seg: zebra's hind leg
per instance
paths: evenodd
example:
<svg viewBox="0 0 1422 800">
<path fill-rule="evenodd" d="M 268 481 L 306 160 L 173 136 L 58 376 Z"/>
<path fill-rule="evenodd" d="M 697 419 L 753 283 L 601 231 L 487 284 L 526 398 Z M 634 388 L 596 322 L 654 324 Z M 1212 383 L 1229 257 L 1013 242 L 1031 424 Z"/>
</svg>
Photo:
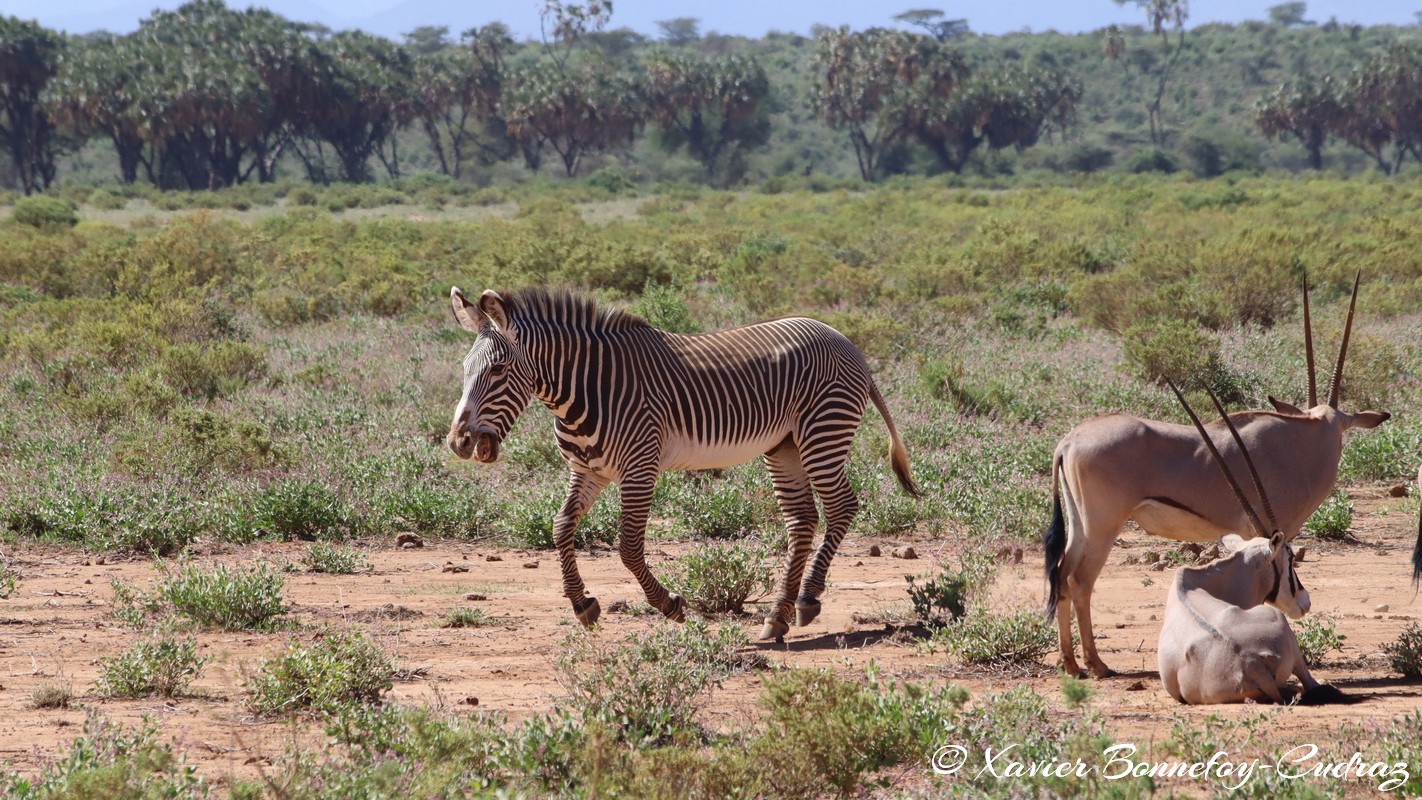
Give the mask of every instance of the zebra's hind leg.
<svg viewBox="0 0 1422 800">
<path fill-rule="evenodd" d="M 771 614 L 767 615 L 759 639 L 764 640 L 780 639 L 788 632 L 790 615 L 794 604 L 794 595 L 800 583 L 818 522 L 818 516 L 813 492 L 798 450 L 788 437 L 782 444 L 764 456 L 773 481 L 776 498 L 786 522 L 789 542 L 787 560 L 775 597 L 775 604 Z"/>
<path fill-rule="evenodd" d="M 577 526 L 599 496 L 608 481 L 592 474 L 574 471 L 570 478 L 568 492 L 565 502 L 554 520 L 553 531 L 554 544 L 558 551 L 562 575 L 564 593 L 572 603 L 575 616 L 584 627 L 590 627 L 597 622 L 600 615 L 600 607 L 596 599 L 585 595 L 585 587 L 578 571 L 576 563 L 574 534 Z"/>
<path fill-rule="evenodd" d="M 619 484 L 622 500 L 619 552 L 623 564 L 638 581 L 651 605 L 676 622 L 685 622 L 685 606 L 681 597 L 667 591 L 646 566 L 644 551 L 644 536 L 657 475 L 655 469 L 632 476 L 625 476 Z"/>
<path fill-rule="evenodd" d="M 803 626 L 810 624 L 820 613 L 821 605 L 818 599 L 825 589 L 828 568 L 858 509 L 858 502 L 844 472 L 844 464 L 841 460 L 833 469 L 824 473 L 810 475 L 811 479 L 823 505 L 826 519 L 826 531 L 796 601 L 796 625 Z"/>
</svg>

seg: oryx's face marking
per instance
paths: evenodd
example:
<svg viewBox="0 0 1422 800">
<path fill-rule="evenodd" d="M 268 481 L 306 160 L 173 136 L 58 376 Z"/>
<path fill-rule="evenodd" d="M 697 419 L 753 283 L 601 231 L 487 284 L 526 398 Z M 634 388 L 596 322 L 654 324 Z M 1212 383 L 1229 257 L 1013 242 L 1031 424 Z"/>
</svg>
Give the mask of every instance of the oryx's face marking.
<svg viewBox="0 0 1422 800">
<path fill-rule="evenodd" d="M 1291 619 L 1299 619 L 1307 614 L 1311 606 L 1309 594 L 1298 577 L 1295 568 L 1295 556 L 1290 544 L 1284 541 L 1282 535 L 1276 533 L 1267 543 L 1260 539 L 1257 546 L 1266 551 L 1258 556 L 1261 563 L 1267 556 L 1267 584 L 1270 588 L 1263 601 L 1276 607 Z"/>
<path fill-rule="evenodd" d="M 452 451 L 461 458 L 490 463 L 497 460 L 501 442 L 532 397 L 535 382 L 531 366 L 501 305 L 489 309 L 495 313 L 492 318 L 465 302 L 455 289 L 455 316 L 467 330 L 480 322 L 477 339 L 462 363 L 464 371 L 461 399 L 456 408 L 447 442 Z"/>
</svg>

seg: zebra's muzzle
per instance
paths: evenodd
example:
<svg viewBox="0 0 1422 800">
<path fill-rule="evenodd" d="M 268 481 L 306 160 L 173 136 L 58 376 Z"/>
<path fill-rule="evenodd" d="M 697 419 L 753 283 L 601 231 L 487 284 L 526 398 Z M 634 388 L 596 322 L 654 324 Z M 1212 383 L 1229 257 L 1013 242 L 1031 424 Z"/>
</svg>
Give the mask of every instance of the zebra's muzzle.
<svg viewBox="0 0 1422 800">
<path fill-rule="evenodd" d="M 492 463 L 497 461 L 499 452 L 499 439 L 491 433 L 481 432 L 475 438 L 473 453 L 474 459 L 482 463 Z"/>
</svg>

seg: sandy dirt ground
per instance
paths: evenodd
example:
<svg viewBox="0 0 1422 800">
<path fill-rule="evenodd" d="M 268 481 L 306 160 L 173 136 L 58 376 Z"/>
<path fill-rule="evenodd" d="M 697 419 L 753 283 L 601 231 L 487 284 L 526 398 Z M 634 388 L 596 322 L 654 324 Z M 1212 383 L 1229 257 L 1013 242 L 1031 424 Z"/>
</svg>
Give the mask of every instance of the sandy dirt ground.
<svg viewBox="0 0 1422 800">
<path fill-rule="evenodd" d="M 292 633 L 199 633 L 201 652 L 212 660 L 189 695 L 172 700 L 106 700 L 93 687 L 102 658 L 117 655 L 140 634 L 113 620 L 110 578 L 121 578 L 146 589 L 160 575 L 150 559 L 106 560 L 71 549 L 24 547 L 8 554 L 23 576 L 18 592 L 0 604 L 0 762 L 29 773 L 81 732 L 86 708 L 129 723 L 149 715 L 188 752 L 188 757 L 210 781 L 255 777 L 294 743 L 320 741 L 316 726 L 259 719 L 247 711 L 242 683 L 264 656 L 324 625 L 360 625 L 392 654 L 407 679 L 396 683 L 389 700 L 404 704 L 439 704 L 457 710 L 498 710 L 515 721 L 556 707 L 565 697 L 555 678 L 554 660 L 574 621 L 561 592 L 554 553 L 500 549 L 465 543 L 431 542 L 422 549 L 397 549 L 383 542 L 369 550 L 375 572 L 347 577 L 289 573 L 286 598 L 300 627 Z M 1379 650 L 1422 612 L 1411 585 L 1408 555 L 1416 532 L 1416 501 L 1388 498 L 1382 487 L 1354 490 L 1356 543 L 1297 542 L 1308 549 L 1299 573 L 1312 595 L 1313 613 L 1330 616 L 1347 641 L 1315 675 L 1369 700 L 1358 705 L 1278 709 L 1266 736 L 1274 744 L 1329 741 L 1343 721 L 1385 720 L 1422 708 L 1422 686 L 1392 676 Z M 784 644 L 755 645 L 772 663 L 827 669 L 858 678 L 872 659 L 888 678 L 962 685 L 976 696 L 1028 682 L 1062 715 L 1072 714 L 1063 703 L 1054 653 L 1035 674 L 984 673 L 955 666 L 945 654 L 928 654 L 909 637 L 888 635 L 875 614 L 906 607 L 905 574 L 935 572 L 935 558 L 957 556 L 958 541 L 848 539 L 832 569 L 822 615 L 811 627 L 794 629 Z M 1233 718 L 1260 713 L 1257 706 L 1193 708 L 1179 706 L 1164 692 L 1156 672 L 1156 644 L 1170 571 L 1127 562 L 1128 557 L 1170 551 L 1175 543 L 1127 531 L 1097 586 L 1094 611 L 1102 657 L 1121 675 L 1096 682 L 1092 707 L 1105 712 L 1117 741 L 1158 742 L 1167 737 L 1175 714 L 1199 721 L 1211 713 Z M 602 636 L 625 637 L 666 622 L 657 617 L 606 612 L 613 600 L 640 600 L 639 589 L 611 550 L 579 555 L 583 577 L 604 608 Z M 701 721 L 717 730 L 755 727 L 761 673 L 732 676 L 710 699 Z M 1003 562 L 993 594 L 997 603 L 1041 606 L 1040 545 L 1023 541 L 1023 563 Z M 199 552 L 196 563 L 299 560 L 303 545 L 264 545 Z M 478 606 L 505 624 L 481 629 L 440 629 L 437 617 L 456 606 Z M 38 710 L 30 697 L 37 687 L 67 681 L 78 697 L 70 709 Z M 648 543 L 654 567 L 681 551 L 675 543 Z M 890 550 L 911 543 L 920 555 L 915 562 L 892 558 Z M 717 624 L 741 624 L 752 637 L 760 630 L 758 617 Z M 868 555 L 876 543 L 885 555 Z M 472 592 L 488 599 L 466 601 Z"/>
</svg>

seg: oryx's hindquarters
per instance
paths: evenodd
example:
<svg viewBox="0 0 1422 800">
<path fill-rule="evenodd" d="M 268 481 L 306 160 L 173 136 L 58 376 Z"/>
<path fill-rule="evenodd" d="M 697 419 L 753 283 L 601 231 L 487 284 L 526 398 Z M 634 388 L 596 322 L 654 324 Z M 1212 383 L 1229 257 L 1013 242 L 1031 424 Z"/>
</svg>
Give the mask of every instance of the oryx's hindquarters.
<svg viewBox="0 0 1422 800">
<path fill-rule="evenodd" d="M 859 506 L 845 474 L 849 451 L 866 406 L 873 401 L 889 432 L 891 469 L 904 490 L 917 497 L 906 450 L 862 355 L 841 333 L 813 319 L 789 317 L 730 330 L 690 336 L 664 332 L 625 312 L 604 309 L 577 295 L 532 289 L 505 295 L 490 291 L 471 304 L 457 288 L 451 291 L 452 310 L 461 327 L 479 335 L 465 360 L 463 389 L 447 442 L 460 458 L 494 461 L 511 425 L 534 396 L 554 414 L 557 445 L 571 472 L 567 497 L 553 523 L 564 591 L 582 625 L 593 625 L 601 614 L 597 601 L 588 595 L 577 569 L 573 532 L 606 485 L 617 482 L 622 500 L 618 548 L 621 561 L 638 582 L 651 605 L 672 620 L 683 621 L 686 603 L 659 583 L 645 562 L 644 535 L 657 478 L 664 470 L 723 468 L 764 455 L 789 532 L 787 561 L 761 638 L 779 638 L 788 631 L 792 610 L 797 624 L 807 625 L 818 616 L 830 564 Z M 825 510 L 825 536 L 810 560 L 817 522 L 816 497 Z"/>
</svg>

